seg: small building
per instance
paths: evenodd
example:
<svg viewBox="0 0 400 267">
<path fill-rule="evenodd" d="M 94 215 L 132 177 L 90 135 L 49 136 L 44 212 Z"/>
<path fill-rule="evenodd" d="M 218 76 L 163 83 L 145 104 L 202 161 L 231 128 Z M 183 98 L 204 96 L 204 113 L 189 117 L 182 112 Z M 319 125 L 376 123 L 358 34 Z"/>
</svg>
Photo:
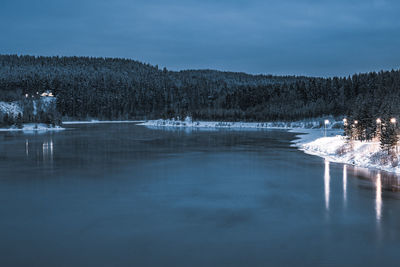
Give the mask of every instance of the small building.
<svg viewBox="0 0 400 267">
<path fill-rule="evenodd" d="M 53 93 L 50 91 L 48 90 L 44 92 L 39 96 L 44 97 L 54 97 Z"/>
</svg>

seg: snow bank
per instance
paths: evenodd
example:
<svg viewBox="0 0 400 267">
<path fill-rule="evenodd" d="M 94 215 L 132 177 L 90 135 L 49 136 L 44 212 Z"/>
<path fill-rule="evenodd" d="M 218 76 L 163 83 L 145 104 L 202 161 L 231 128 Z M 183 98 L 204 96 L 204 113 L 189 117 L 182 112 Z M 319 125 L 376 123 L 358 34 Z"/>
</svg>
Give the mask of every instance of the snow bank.
<svg viewBox="0 0 400 267">
<path fill-rule="evenodd" d="M 298 147 L 306 153 L 322 157 L 328 159 L 329 161 L 355 165 L 359 167 L 372 168 L 391 172 L 400 173 L 400 168 L 398 165 L 398 154 L 388 155 L 387 152 L 381 151 L 379 142 L 346 141 L 345 137 L 337 135 L 333 137 L 325 137 L 319 138 L 311 142 L 305 143 Z"/>
<path fill-rule="evenodd" d="M 300 147 L 304 144 L 311 142 L 319 138 L 324 137 L 331 137 L 339 135 L 343 135 L 343 130 L 341 129 L 326 129 L 322 128 L 318 129 L 293 128 L 288 131 L 298 134 L 297 135 L 298 139 L 294 140 L 292 146 L 299 147 Z"/>
<path fill-rule="evenodd" d="M 57 131 L 64 130 L 66 129 L 59 126 L 57 126 L 53 127 L 46 124 L 40 123 L 26 123 L 28 124 L 23 124 L 23 126 L 22 128 L 18 128 L 15 126 L 13 126 L 9 128 L 0 128 L 0 132 L 12 132 L 16 131 L 31 132 L 36 132 L 53 131 Z"/>
<path fill-rule="evenodd" d="M 306 129 L 319 128 L 323 127 L 323 120 L 302 121 L 292 122 L 227 122 L 205 121 L 194 121 L 188 116 L 184 121 L 172 119 L 170 120 L 150 120 L 142 123 L 138 125 L 141 125 L 151 127 L 178 127 L 201 128 L 259 128 L 284 129 L 288 129 L 299 128 Z M 340 122 L 334 122 L 327 125 L 327 128 L 340 127 Z"/>
<path fill-rule="evenodd" d="M 122 121 L 106 121 L 93 120 L 89 121 L 65 121 L 61 123 L 66 125 L 83 124 L 99 124 L 116 123 L 142 123 L 145 121 L 128 121 L 130 120 Z"/>
</svg>

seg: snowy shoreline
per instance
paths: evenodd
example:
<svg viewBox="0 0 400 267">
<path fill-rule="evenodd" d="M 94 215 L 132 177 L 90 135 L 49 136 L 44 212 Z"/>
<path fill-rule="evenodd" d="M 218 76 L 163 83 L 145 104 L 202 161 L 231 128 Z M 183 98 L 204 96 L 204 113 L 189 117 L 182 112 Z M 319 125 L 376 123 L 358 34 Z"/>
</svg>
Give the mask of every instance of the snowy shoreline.
<svg viewBox="0 0 400 267">
<path fill-rule="evenodd" d="M 297 145 L 298 149 L 308 154 L 321 157 L 329 161 L 339 163 L 352 165 L 363 168 L 380 170 L 398 174 L 400 173 L 400 166 L 398 166 L 398 162 L 399 154 L 392 155 L 388 155 L 387 152 L 381 150 L 379 141 L 366 141 L 346 140 L 345 136 L 337 135 L 336 136 L 322 137 L 316 139 L 312 141 L 298 141 Z"/>
<path fill-rule="evenodd" d="M 228 122 L 206 121 L 192 121 L 189 117 L 184 120 L 167 119 L 151 120 L 143 122 L 137 125 L 152 127 L 164 127 L 187 128 L 227 128 L 236 129 L 238 128 L 261 129 L 320 129 L 324 127 L 323 123 L 323 119 L 308 120 L 291 122 Z M 332 123 L 327 125 L 327 129 L 334 127 L 341 127 L 341 122 L 337 122 L 331 119 Z"/>
<path fill-rule="evenodd" d="M 46 124 L 42 123 L 28 123 L 22 125 L 22 128 L 17 128 L 19 127 L 14 126 L 7 128 L 0 128 L 0 132 L 35 132 L 54 131 L 61 131 L 66 129 L 60 126 L 50 126 Z"/>
<path fill-rule="evenodd" d="M 95 120 L 92 120 L 88 121 L 63 121 L 62 124 L 66 125 L 83 124 L 104 124 L 121 123 L 142 123 L 145 121 L 141 120 L 131 120 L 113 121 L 109 121 L 111 120 L 105 121 Z"/>
</svg>

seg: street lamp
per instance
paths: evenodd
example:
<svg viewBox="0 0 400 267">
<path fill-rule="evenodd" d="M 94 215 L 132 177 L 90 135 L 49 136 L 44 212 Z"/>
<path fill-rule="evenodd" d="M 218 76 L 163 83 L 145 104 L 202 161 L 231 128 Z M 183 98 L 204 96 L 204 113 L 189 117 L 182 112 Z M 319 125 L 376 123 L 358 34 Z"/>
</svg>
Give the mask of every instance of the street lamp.
<svg viewBox="0 0 400 267">
<path fill-rule="evenodd" d="M 379 124 L 381 124 L 381 119 L 379 117 L 377 120 L 376 118 L 376 123 Z"/>
<path fill-rule="evenodd" d="M 358 120 L 356 120 L 355 119 L 354 124 L 358 124 Z"/>
<path fill-rule="evenodd" d="M 343 120 L 344 125 L 347 125 L 347 119 L 345 117 Z"/>
</svg>

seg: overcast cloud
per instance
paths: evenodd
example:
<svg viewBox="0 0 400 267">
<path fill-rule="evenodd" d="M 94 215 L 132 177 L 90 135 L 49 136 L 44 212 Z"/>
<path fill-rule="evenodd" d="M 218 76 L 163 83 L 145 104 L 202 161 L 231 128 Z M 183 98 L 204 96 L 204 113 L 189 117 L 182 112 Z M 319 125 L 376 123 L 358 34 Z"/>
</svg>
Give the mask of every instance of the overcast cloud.
<svg viewBox="0 0 400 267">
<path fill-rule="evenodd" d="M 174 70 L 205 68 L 255 73 L 310 75 L 318 76 L 347 75 L 354 73 L 385 69 L 399 68 L 400 64 L 400 1 L 390 0 L 352 0 L 320 1 L 308 0 L 270 1 L 248 0 L 244 1 L 178 0 L 167 1 L 157 0 L 137 1 L 119 0 L 108 1 L 102 0 L 0 0 L 0 54 L 64 55 L 102 56 L 131 58 Z"/>
</svg>

